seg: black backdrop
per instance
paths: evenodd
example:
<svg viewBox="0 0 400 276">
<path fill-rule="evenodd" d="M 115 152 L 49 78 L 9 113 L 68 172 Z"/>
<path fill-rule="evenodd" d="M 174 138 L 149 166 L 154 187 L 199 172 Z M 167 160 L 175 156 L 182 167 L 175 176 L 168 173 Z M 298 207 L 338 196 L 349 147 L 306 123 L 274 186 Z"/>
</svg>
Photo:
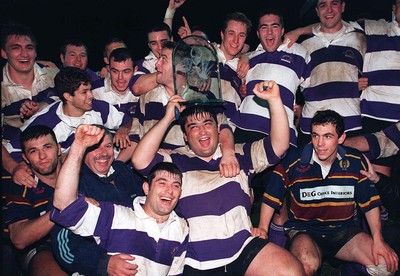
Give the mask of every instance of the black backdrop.
<svg viewBox="0 0 400 276">
<path fill-rule="evenodd" d="M 50 60 L 59 65 L 59 47 L 66 38 L 77 37 L 89 46 L 89 66 L 96 71 L 103 65 L 101 52 L 106 39 L 110 36 L 118 36 L 126 41 L 135 58 L 140 58 L 148 53 L 146 41 L 145 27 L 157 23 L 163 19 L 168 0 L 13 0 L 0 0 L 0 24 L 12 20 L 20 22 L 31 27 L 38 40 L 38 59 Z M 204 27 L 209 35 L 211 40 L 219 42 L 219 36 L 220 24 L 227 13 L 234 11 L 243 11 L 255 24 L 259 11 L 266 7 L 271 6 L 278 8 L 282 11 L 285 21 L 285 27 L 287 31 L 296 27 L 316 22 L 318 20 L 313 7 L 300 18 L 301 8 L 306 0 L 189 0 L 175 13 L 173 33 L 176 39 L 176 30 L 182 23 L 181 15 L 185 15 L 191 25 L 199 25 Z M 347 0 L 344 19 L 353 20 L 360 16 L 375 19 L 383 18 L 391 21 L 391 0 Z M 254 25 L 252 31 L 248 38 L 247 42 L 253 50 L 258 44 Z"/>
</svg>

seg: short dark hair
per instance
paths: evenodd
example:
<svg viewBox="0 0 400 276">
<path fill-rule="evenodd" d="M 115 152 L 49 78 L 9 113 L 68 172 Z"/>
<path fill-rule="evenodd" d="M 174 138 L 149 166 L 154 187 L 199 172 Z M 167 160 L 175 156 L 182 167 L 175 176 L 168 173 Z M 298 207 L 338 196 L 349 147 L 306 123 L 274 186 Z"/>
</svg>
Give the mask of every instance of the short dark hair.
<svg viewBox="0 0 400 276">
<path fill-rule="evenodd" d="M 102 53 L 103 55 L 103 57 L 107 57 L 108 47 L 111 45 L 109 44 L 115 43 L 119 43 L 123 44 L 126 49 L 127 47 L 127 43 L 126 45 L 125 41 L 118 37 L 113 37 L 109 38 L 106 42 Z"/>
<path fill-rule="evenodd" d="M 81 84 L 90 84 L 92 80 L 89 74 L 85 71 L 75 67 L 62 67 L 55 77 L 54 81 L 57 94 L 57 96 L 65 103 L 64 93 L 67 93 L 74 97 L 74 91 L 78 90 Z"/>
<path fill-rule="evenodd" d="M 252 24 L 251 20 L 243 13 L 241 12 L 232 12 L 226 16 L 222 24 L 221 31 L 224 33 L 228 25 L 229 21 L 235 21 L 240 22 L 246 25 L 247 29 L 247 35 L 249 35 L 251 30 Z"/>
<path fill-rule="evenodd" d="M 45 136 L 50 135 L 55 143 L 58 144 L 56 136 L 53 130 L 49 127 L 45 125 L 36 125 L 32 126 L 28 126 L 25 130 L 21 132 L 20 137 L 20 144 L 22 152 L 25 153 L 25 144 L 29 141 Z"/>
<path fill-rule="evenodd" d="M 130 59 L 133 61 L 133 68 L 135 65 L 134 59 L 132 55 L 132 54 L 129 49 L 125 48 L 116 48 L 118 49 L 114 49 L 110 54 L 109 61 L 113 60 L 116 62 L 122 62 L 127 60 Z"/>
<path fill-rule="evenodd" d="M 189 117 L 192 116 L 199 117 L 205 114 L 209 114 L 214 120 L 217 125 L 218 123 L 216 113 L 210 105 L 205 105 L 199 104 L 201 105 L 195 105 L 189 106 L 181 112 L 181 113 L 178 120 L 179 120 L 179 124 L 183 133 L 187 133 L 185 131 L 185 126 Z"/>
<path fill-rule="evenodd" d="M 66 49 L 68 45 L 70 45 L 78 47 L 84 47 L 87 55 L 89 54 L 88 47 L 81 41 L 75 38 L 70 38 L 72 39 L 65 40 L 63 44 L 62 44 L 60 48 L 60 52 L 64 57 L 66 53 Z"/>
<path fill-rule="evenodd" d="M 168 162 L 159 162 L 151 168 L 150 172 L 147 178 L 149 185 L 151 186 L 153 180 L 156 176 L 158 171 L 165 171 L 171 174 L 179 176 L 179 177 L 182 181 L 182 176 L 183 176 L 181 171 L 174 163 Z"/>
<path fill-rule="evenodd" d="M 316 7 L 318 7 L 318 0 L 314 0 L 315 6 Z M 338 0 L 341 2 L 339 3 L 343 3 L 346 1 L 344 0 Z"/>
<path fill-rule="evenodd" d="M 166 31 L 168 35 L 169 38 L 173 37 L 172 36 L 171 30 L 168 24 L 167 24 L 163 22 L 160 24 L 154 25 L 147 29 L 147 36 L 150 33 L 155 32 L 159 32 Z"/>
<path fill-rule="evenodd" d="M 260 18 L 266 15 L 274 15 L 279 17 L 279 21 L 282 27 L 284 27 L 284 21 L 282 12 L 280 10 L 273 8 L 269 8 L 271 9 L 265 9 L 260 12 L 258 17 L 258 21 L 257 23 L 259 26 L 259 22 Z"/>
<path fill-rule="evenodd" d="M 345 127 L 344 124 L 344 120 L 342 116 L 338 113 L 332 110 L 320 110 L 322 111 L 317 111 L 311 121 L 311 126 L 318 125 L 322 125 L 331 124 L 335 127 L 339 138 L 344 132 Z"/>
<path fill-rule="evenodd" d="M 1 48 L 6 51 L 6 45 L 8 37 L 9 36 L 14 35 L 18 37 L 19 36 L 25 36 L 29 37 L 33 44 L 36 49 L 37 43 L 36 39 L 31 29 L 26 26 L 19 23 L 13 22 L 8 22 L 2 26 L 1 33 Z"/>
</svg>

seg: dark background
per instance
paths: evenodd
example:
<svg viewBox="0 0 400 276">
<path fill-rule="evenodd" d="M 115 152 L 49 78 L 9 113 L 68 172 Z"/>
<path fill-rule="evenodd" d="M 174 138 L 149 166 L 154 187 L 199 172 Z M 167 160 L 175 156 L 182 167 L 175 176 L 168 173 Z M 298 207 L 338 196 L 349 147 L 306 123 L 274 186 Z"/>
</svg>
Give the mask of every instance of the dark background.
<svg viewBox="0 0 400 276">
<path fill-rule="evenodd" d="M 107 38 L 111 36 L 118 36 L 125 41 L 136 59 L 143 58 L 148 52 L 145 28 L 162 21 L 168 4 L 168 0 L 48 0 L 0 0 L 0 20 L 2 24 L 11 20 L 20 22 L 30 27 L 34 32 L 38 42 L 38 59 L 49 60 L 59 65 L 59 48 L 65 39 L 74 37 L 83 41 L 89 47 L 89 67 L 98 71 L 103 65 L 102 58 L 102 49 Z M 258 44 L 256 33 L 257 16 L 260 11 L 267 7 L 279 8 L 284 15 L 286 31 L 318 21 L 313 6 L 307 12 L 300 16 L 302 6 L 306 0 L 187 0 L 185 4 L 177 10 L 174 18 L 173 33 L 177 40 L 176 32 L 182 24 L 182 15 L 186 16 L 191 26 L 198 25 L 204 27 L 209 35 L 211 41 L 220 42 L 219 29 L 225 15 L 233 11 L 242 11 L 253 21 L 253 27 L 246 42 L 254 49 Z M 354 20 L 358 17 L 391 20 L 391 0 L 347 0 L 344 20 Z"/>
</svg>

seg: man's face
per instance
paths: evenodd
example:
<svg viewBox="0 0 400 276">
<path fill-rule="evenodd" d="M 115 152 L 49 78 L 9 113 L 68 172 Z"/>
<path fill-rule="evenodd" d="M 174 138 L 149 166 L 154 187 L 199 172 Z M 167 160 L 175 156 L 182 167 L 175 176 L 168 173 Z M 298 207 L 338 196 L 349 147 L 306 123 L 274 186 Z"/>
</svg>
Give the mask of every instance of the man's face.
<svg viewBox="0 0 400 276">
<path fill-rule="evenodd" d="M 173 210 L 177 204 L 181 194 L 182 186 L 182 181 L 179 176 L 166 171 L 157 171 L 154 180 L 153 178 L 151 186 L 146 181 L 143 185 L 143 189 L 146 195 L 147 195 L 146 200 L 144 207 L 145 212 L 150 216 L 157 218 L 168 216 Z"/>
<path fill-rule="evenodd" d="M 7 60 L 11 68 L 15 71 L 21 73 L 28 73 L 32 71 L 37 54 L 36 52 L 36 48 L 34 44 L 28 36 L 21 36 L 11 35 L 7 37 L 7 41 L 5 46 L 5 50 L 1 48 L 1 54 L 3 58 Z"/>
<path fill-rule="evenodd" d="M 86 50 L 84 46 L 81 46 L 67 45 L 66 50 L 65 56 L 64 57 L 61 53 L 60 55 L 61 63 L 62 61 L 64 67 L 75 67 L 81 69 L 81 70 L 85 70 L 88 64 L 88 58 Z"/>
<path fill-rule="evenodd" d="M 128 59 L 124 61 L 118 62 L 114 61 L 114 59 L 112 59 L 110 65 L 110 73 L 111 83 L 112 89 L 116 92 L 120 94 L 125 94 L 128 90 L 128 85 L 130 80 L 133 75 L 134 72 L 133 63 L 132 59 Z"/>
<path fill-rule="evenodd" d="M 260 18 L 257 33 L 258 38 L 259 38 L 264 50 L 268 52 L 275 52 L 282 43 L 282 37 L 284 33 L 284 29 L 280 22 L 279 16 L 271 14 L 265 15 Z"/>
<path fill-rule="evenodd" d="M 221 32 L 221 49 L 224 53 L 225 57 L 229 60 L 233 59 L 242 49 L 244 45 L 245 41 L 247 37 L 247 26 L 243 23 L 238 21 L 230 20 L 227 25 L 227 27 L 224 32 Z"/>
<path fill-rule="evenodd" d="M 30 140 L 25 143 L 25 150 L 22 156 L 25 161 L 30 164 L 33 171 L 37 174 L 44 175 L 48 175 L 55 174 L 59 163 L 59 157 L 61 154 L 61 149 L 59 145 L 55 142 L 50 134 L 47 135 L 38 137 L 39 138 Z"/>
<path fill-rule="evenodd" d="M 103 140 L 99 146 L 99 147 L 87 153 L 85 157 L 85 163 L 94 173 L 102 175 L 107 175 L 114 160 L 114 152 L 113 143 L 110 135 L 105 135 Z"/>
<path fill-rule="evenodd" d="M 317 4 L 316 11 L 321 23 L 321 32 L 334 33 L 340 30 L 343 26 L 342 21 L 342 14 L 345 8 L 345 3 L 343 3 L 339 0 L 318 0 Z"/>
<path fill-rule="evenodd" d="M 168 49 L 166 48 L 161 51 L 161 54 L 156 64 L 156 68 L 157 72 L 156 79 L 157 83 L 165 85 L 167 85 L 173 82 L 172 61 L 172 49 Z"/>
<path fill-rule="evenodd" d="M 171 40 L 171 39 L 168 35 L 167 31 L 160 31 L 158 32 L 152 32 L 148 34 L 148 45 L 152 53 L 158 58 L 160 57 L 161 50 L 164 43 Z"/>
<path fill-rule="evenodd" d="M 93 94 L 91 90 L 91 86 L 88 82 L 88 84 L 81 83 L 81 84 L 78 89 L 74 92 L 74 96 L 71 95 L 67 93 L 63 93 L 66 100 L 67 107 L 69 111 L 69 115 L 72 116 L 78 117 L 82 115 L 87 111 L 88 111 L 92 110 L 92 106 Z"/>
<path fill-rule="evenodd" d="M 211 159 L 217 148 L 219 141 L 218 132 L 218 128 L 216 123 L 214 119 L 207 113 L 189 116 L 185 125 L 185 131 L 184 138 L 187 142 L 193 152 L 200 157 L 208 161 Z"/>
<path fill-rule="evenodd" d="M 339 144 L 342 144 L 344 140 L 346 135 L 343 133 L 341 137 L 338 137 L 335 126 L 330 123 L 323 125 L 312 125 L 311 142 L 312 140 L 313 147 L 319 159 L 323 164 L 328 165 L 332 164 L 336 157 L 337 152 Z"/>
<path fill-rule="evenodd" d="M 395 4 L 393 6 L 393 12 L 395 16 L 395 20 L 396 20 L 399 26 L 400 26 L 400 0 L 397 0 Z"/>
</svg>

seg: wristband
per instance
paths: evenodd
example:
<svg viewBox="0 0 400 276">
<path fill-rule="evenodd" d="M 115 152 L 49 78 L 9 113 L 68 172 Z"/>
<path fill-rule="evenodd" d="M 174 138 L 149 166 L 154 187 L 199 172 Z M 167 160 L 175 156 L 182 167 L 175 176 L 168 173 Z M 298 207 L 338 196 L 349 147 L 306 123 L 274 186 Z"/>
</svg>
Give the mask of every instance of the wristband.
<svg viewBox="0 0 400 276">
<path fill-rule="evenodd" d="M 164 18 L 168 19 L 172 19 L 173 18 L 175 13 L 175 9 L 173 9 L 167 8 Z"/>
</svg>

